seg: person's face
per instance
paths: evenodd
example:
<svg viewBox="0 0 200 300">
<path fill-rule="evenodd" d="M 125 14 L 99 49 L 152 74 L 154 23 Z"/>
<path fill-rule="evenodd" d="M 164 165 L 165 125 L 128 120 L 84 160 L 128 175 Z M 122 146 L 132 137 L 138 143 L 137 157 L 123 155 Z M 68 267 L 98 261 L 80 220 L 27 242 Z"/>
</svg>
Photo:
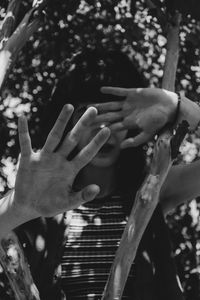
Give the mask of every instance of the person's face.
<svg viewBox="0 0 200 300">
<path fill-rule="evenodd" d="M 108 140 L 102 147 L 97 154 L 90 163 L 91 165 L 101 167 L 108 167 L 114 165 L 118 159 L 121 151 L 120 146 L 121 143 L 125 138 L 127 134 L 127 130 L 122 130 L 124 131 L 111 131 L 111 134 Z M 80 150 L 88 144 L 91 140 L 101 129 L 105 124 L 90 124 L 92 125 L 82 134 L 80 141 L 78 145 L 78 149 Z M 75 126 L 75 124 L 79 119 L 86 109 L 86 106 L 81 106 L 75 110 L 73 117 L 73 123 Z M 109 126 L 109 124 L 106 124 L 106 126 L 110 127 Z"/>
</svg>

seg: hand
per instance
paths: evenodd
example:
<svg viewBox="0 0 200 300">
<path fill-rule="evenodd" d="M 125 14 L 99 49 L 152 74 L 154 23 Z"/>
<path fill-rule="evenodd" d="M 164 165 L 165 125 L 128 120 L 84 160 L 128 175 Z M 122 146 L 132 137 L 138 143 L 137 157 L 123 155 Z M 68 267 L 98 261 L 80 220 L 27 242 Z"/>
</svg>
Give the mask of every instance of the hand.
<svg viewBox="0 0 200 300">
<path fill-rule="evenodd" d="M 165 125 L 173 119 L 175 112 L 178 99 L 176 94 L 163 89 L 151 88 L 142 88 L 132 89 L 109 87 L 102 87 L 101 90 L 104 93 L 124 97 L 126 99 L 118 102 L 111 102 L 93 105 L 98 109 L 99 115 L 96 119 L 96 122 L 104 123 L 108 123 L 111 130 L 118 130 L 133 129 L 135 128 L 140 129 L 140 133 L 135 137 L 124 140 L 121 145 L 122 148 L 133 147 L 140 145 L 148 141 Z"/>
<path fill-rule="evenodd" d="M 32 219 L 40 216 L 49 217 L 56 215 L 62 212 L 76 208 L 85 202 L 92 200 L 99 193 L 99 187 L 95 185 L 89 185 L 77 193 L 72 190 L 72 185 L 77 174 L 83 167 L 89 163 L 109 137 L 110 131 L 107 127 L 100 130 L 87 146 L 82 149 L 70 162 L 67 157 L 77 144 L 82 133 L 93 122 L 96 117 L 97 111 L 94 107 L 89 108 L 75 125 L 71 132 L 67 134 L 63 141 L 56 151 L 55 150 L 61 140 L 65 128 L 73 112 L 73 105 L 65 105 L 60 114 L 53 128 L 48 136 L 44 147 L 38 152 L 33 152 L 30 137 L 28 131 L 28 125 L 25 117 L 20 117 L 18 125 L 19 131 L 19 137 L 21 152 L 21 157 L 17 174 L 15 188 L 14 204 L 18 212 L 26 215 L 26 219 Z"/>
</svg>

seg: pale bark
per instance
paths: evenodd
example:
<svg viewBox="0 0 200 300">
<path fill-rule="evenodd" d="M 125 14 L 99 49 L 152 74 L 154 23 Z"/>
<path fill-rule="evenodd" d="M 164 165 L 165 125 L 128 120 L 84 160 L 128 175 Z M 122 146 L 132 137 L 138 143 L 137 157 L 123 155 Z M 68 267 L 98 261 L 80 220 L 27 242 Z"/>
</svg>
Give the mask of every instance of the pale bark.
<svg viewBox="0 0 200 300">
<path fill-rule="evenodd" d="M 179 30 L 181 19 L 181 13 L 177 12 L 174 17 L 172 21 L 172 23 L 168 24 L 167 39 L 167 47 L 166 57 L 163 76 L 162 84 L 162 88 L 172 91 L 174 91 L 175 87 L 176 73 L 179 56 Z"/>
<path fill-rule="evenodd" d="M 0 92 L 3 85 L 15 61 L 17 56 L 24 45 L 37 29 L 41 26 L 42 14 L 42 9 L 46 4 L 47 0 L 41 1 L 34 1 L 32 9 L 26 14 L 21 22 L 15 30 L 15 26 L 16 13 L 18 12 L 20 1 L 12 0 L 8 8 L 6 16 L 2 24 L 0 32 L 0 64 L 1 68 L 0 73 Z"/>
<path fill-rule="evenodd" d="M 5 42 L 7 42 L 8 39 L 12 33 L 14 29 L 15 25 L 16 17 L 18 13 L 21 2 L 21 0 L 11 0 L 9 4 L 7 10 L 6 15 L 4 19 L 1 24 L 0 29 L 0 50 L 2 50 Z"/>
<path fill-rule="evenodd" d="M 145 229 L 152 215 L 154 210 L 158 203 L 160 190 L 163 182 L 172 164 L 171 155 L 170 142 L 167 136 L 165 134 L 164 138 L 160 138 L 158 143 L 156 145 L 154 152 L 154 156 L 149 173 L 141 187 L 137 193 L 132 210 L 130 215 L 117 251 L 115 258 L 105 291 L 102 299 L 107 300 L 116 300 L 121 299 L 124 287 L 133 261 L 135 258 L 139 244 Z"/>
<path fill-rule="evenodd" d="M 20 245 L 19 241 L 15 233 L 11 232 L 6 238 L 2 239 L 0 245 L 0 260 L 3 268 L 9 280 L 10 285 L 13 290 L 16 300 L 40 300 L 39 293 L 33 281 L 28 264 L 24 256 L 24 252 Z"/>
</svg>

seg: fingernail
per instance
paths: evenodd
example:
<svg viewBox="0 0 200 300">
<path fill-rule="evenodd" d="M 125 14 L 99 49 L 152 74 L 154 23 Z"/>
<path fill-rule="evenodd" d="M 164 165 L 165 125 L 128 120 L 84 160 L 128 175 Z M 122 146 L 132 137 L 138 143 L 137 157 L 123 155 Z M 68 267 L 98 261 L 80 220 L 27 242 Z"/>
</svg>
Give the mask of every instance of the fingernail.
<svg viewBox="0 0 200 300">
<path fill-rule="evenodd" d="M 73 110 L 74 108 L 75 107 L 71 104 L 65 104 L 65 108 L 69 111 L 69 110 Z"/>
</svg>

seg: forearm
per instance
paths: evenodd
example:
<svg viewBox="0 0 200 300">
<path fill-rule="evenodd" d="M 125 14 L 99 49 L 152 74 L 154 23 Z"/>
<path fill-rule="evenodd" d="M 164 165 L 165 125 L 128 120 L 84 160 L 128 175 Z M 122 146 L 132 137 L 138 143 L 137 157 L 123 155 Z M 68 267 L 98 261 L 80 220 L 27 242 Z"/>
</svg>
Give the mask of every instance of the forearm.
<svg viewBox="0 0 200 300">
<path fill-rule="evenodd" d="M 200 159 L 190 164 L 174 166 L 171 169 L 165 181 L 161 190 L 160 196 L 160 200 L 164 213 L 166 214 L 175 208 L 180 204 L 188 202 L 196 197 L 200 196 Z"/>
<path fill-rule="evenodd" d="M 19 209 L 15 204 L 15 195 L 14 190 L 11 190 L 10 192 L 5 195 L 1 200 L 0 198 L 0 239 L 2 238 L 12 230 L 22 224 L 30 220 L 30 219 L 27 214 L 22 210 L 24 209 Z"/>
</svg>

